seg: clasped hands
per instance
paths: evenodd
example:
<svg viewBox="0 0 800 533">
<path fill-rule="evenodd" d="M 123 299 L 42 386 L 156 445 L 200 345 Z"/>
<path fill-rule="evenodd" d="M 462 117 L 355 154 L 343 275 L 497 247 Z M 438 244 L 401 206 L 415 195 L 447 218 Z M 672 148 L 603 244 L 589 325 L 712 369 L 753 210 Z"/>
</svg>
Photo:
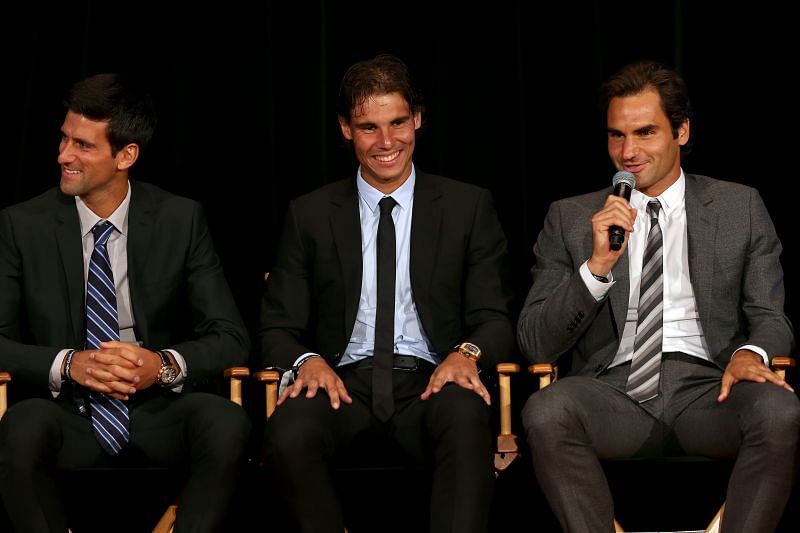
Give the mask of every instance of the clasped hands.
<svg viewBox="0 0 800 533">
<path fill-rule="evenodd" d="M 343 402 L 350 405 L 352 400 L 342 380 L 322 357 L 315 357 L 302 365 L 294 383 L 286 387 L 277 402 L 278 407 L 289 398 L 295 398 L 301 394 L 304 389 L 306 398 L 314 398 L 320 389 L 324 389 L 327 393 L 332 407 L 337 410 Z M 456 352 L 452 352 L 437 366 L 430 378 L 427 386 L 420 396 L 422 400 L 426 400 L 441 390 L 447 382 L 452 382 L 479 395 L 489 406 L 491 402 L 490 395 L 479 377 L 477 364 Z"/>
<path fill-rule="evenodd" d="M 120 341 L 109 341 L 100 343 L 100 348 L 78 351 L 74 354 L 70 370 L 70 379 L 89 389 L 120 400 L 128 400 L 130 395 L 154 385 L 161 365 L 161 360 L 158 354 L 134 344 Z"/>
</svg>

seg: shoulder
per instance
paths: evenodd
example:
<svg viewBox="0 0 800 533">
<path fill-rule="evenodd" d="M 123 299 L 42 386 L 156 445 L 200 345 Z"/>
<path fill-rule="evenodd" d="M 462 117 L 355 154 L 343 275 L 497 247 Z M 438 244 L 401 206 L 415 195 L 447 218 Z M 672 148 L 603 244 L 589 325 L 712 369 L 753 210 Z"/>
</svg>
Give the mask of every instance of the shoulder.
<svg viewBox="0 0 800 533">
<path fill-rule="evenodd" d="M 465 197 L 473 197 L 477 198 L 485 195 L 489 196 L 490 192 L 485 188 L 476 185 L 434 174 L 417 171 L 417 178 L 416 189 L 431 189 L 439 191 L 446 196 Z"/>
<path fill-rule="evenodd" d="M 311 208 L 320 208 L 333 202 L 338 202 L 357 196 L 357 191 L 354 178 L 350 177 L 327 184 L 312 191 L 299 196 L 292 200 L 292 204 L 300 207 L 304 209 Z"/>
<path fill-rule="evenodd" d="M 74 198 L 63 194 L 58 187 L 53 187 L 33 198 L 14 204 L 3 209 L 3 212 L 16 215 L 41 216 L 46 215 L 49 210 L 60 205 L 74 205 Z"/>
<path fill-rule="evenodd" d="M 191 212 L 200 209 L 200 203 L 196 201 L 167 191 L 155 185 L 145 182 L 131 181 L 131 199 L 132 205 L 143 206 L 158 211 L 166 211 Z"/>
</svg>

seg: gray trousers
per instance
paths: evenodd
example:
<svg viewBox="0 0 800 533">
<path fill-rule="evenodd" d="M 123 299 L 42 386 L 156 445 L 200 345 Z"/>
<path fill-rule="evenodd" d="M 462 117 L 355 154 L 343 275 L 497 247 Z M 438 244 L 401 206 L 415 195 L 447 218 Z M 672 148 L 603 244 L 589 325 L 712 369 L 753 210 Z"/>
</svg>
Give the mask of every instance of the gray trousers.
<svg viewBox="0 0 800 533">
<path fill-rule="evenodd" d="M 600 460 L 671 455 L 693 455 L 736 460 L 728 485 L 722 529 L 725 533 L 744 532 L 772 532 L 776 528 L 792 489 L 798 454 L 797 445 L 800 432 L 800 402 L 795 394 L 769 383 L 739 382 L 724 403 L 717 403 L 722 371 L 714 365 L 681 353 L 667 353 L 662 360 L 659 397 L 640 405 L 624 393 L 630 363 L 610 369 L 598 377 L 567 377 L 531 395 L 521 413 L 538 481 L 564 531 L 595 533 L 613 530 L 613 502 Z M 645 491 L 647 484 L 659 481 L 644 478 L 637 480 Z"/>
</svg>

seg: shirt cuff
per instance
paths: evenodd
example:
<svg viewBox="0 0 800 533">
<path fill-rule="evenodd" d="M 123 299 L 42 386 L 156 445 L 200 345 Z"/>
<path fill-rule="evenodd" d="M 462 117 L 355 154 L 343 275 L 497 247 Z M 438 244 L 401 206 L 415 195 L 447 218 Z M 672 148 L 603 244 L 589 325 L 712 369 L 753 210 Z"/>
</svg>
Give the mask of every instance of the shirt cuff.
<svg viewBox="0 0 800 533">
<path fill-rule="evenodd" d="M 72 349 L 63 349 L 58 352 L 51 366 L 49 376 L 49 388 L 54 398 L 60 393 L 63 382 L 61 375 L 61 368 L 65 357 Z"/>
<path fill-rule="evenodd" d="M 752 345 L 744 345 L 737 349 L 732 356 L 737 352 L 741 350 L 749 350 L 754 352 L 761 356 L 764 362 L 765 366 L 769 367 L 770 365 L 769 358 L 765 350 L 759 347 Z"/>
<path fill-rule="evenodd" d="M 583 263 L 579 269 L 579 273 L 591 295 L 592 295 L 598 303 L 605 298 L 608 292 L 615 282 L 613 278 L 613 274 L 609 272 L 607 277 L 609 281 L 608 283 L 599 281 L 593 276 L 588 267 L 588 260 Z"/>
<path fill-rule="evenodd" d="M 182 355 L 176 351 L 172 349 L 166 349 L 162 351 L 170 352 L 174 358 L 179 367 L 180 372 L 173 385 L 170 389 L 174 392 L 178 393 L 182 392 L 182 388 L 184 383 L 187 376 L 187 367 L 186 362 Z"/>
</svg>

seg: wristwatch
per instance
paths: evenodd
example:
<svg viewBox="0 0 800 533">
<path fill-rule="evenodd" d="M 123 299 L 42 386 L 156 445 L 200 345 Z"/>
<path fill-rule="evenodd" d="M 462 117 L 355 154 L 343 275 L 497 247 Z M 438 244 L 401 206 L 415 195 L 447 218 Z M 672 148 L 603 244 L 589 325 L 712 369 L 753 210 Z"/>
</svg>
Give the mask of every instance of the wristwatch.
<svg viewBox="0 0 800 533">
<path fill-rule="evenodd" d="M 455 347 L 458 352 L 466 358 L 476 362 L 479 360 L 482 354 L 481 349 L 476 345 L 469 342 L 465 342 L 460 344 Z"/>
<path fill-rule="evenodd" d="M 170 387 L 177 378 L 179 374 L 179 370 L 174 366 L 173 366 L 168 352 L 160 350 L 156 352 L 161 357 L 162 365 L 157 376 L 157 383 L 162 387 Z"/>
</svg>

